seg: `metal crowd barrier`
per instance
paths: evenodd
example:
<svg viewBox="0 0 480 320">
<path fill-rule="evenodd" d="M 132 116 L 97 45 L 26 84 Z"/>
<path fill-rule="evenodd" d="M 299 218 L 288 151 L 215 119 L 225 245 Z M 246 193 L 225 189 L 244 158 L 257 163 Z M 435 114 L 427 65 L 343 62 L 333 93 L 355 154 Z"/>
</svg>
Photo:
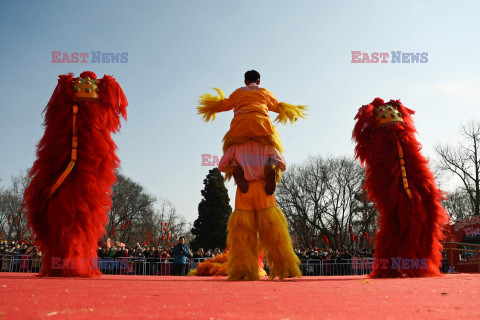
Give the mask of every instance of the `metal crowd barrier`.
<svg viewBox="0 0 480 320">
<path fill-rule="evenodd" d="M 372 264 L 373 258 L 355 258 L 351 259 L 333 260 L 329 260 L 311 259 L 302 261 L 302 275 L 307 276 L 323 276 L 346 275 L 362 275 L 371 273 L 372 268 Z"/>
<path fill-rule="evenodd" d="M 450 273 L 462 272 L 475 273 L 480 273 L 480 245 L 478 244 L 465 243 L 453 242 L 444 242 L 443 244 L 445 249 L 447 261 L 447 272 Z"/>
<path fill-rule="evenodd" d="M 103 274 L 124 275 L 170 275 L 173 270 L 173 258 L 159 258 L 137 257 L 121 257 L 117 258 L 98 258 L 98 268 Z M 41 268 L 41 258 L 37 258 L 33 259 L 28 256 L 14 255 L 4 255 L 0 257 L 0 272 L 21 272 L 25 273 L 30 272 L 37 273 Z M 187 260 L 186 274 L 189 270 L 197 268 L 198 264 L 209 258 L 193 258 Z"/>
<path fill-rule="evenodd" d="M 138 275 L 158 275 L 160 276 L 171 275 L 173 271 L 173 258 L 144 258 L 131 257 L 127 258 L 120 258 L 116 259 L 110 258 L 98 258 L 98 269 L 104 274 L 115 274 Z M 186 274 L 192 269 L 197 269 L 198 264 L 206 260 L 208 258 L 194 258 L 190 259 L 187 259 Z"/>
<path fill-rule="evenodd" d="M 3 255 L 0 259 L 0 272 L 38 272 L 41 267 L 41 258 L 32 259 L 28 256 L 24 256 L 18 255 L 17 256 Z"/>
<path fill-rule="evenodd" d="M 98 268 L 103 274 L 118 275 L 155 275 L 162 276 L 171 275 L 173 270 L 173 258 L 128 257 L 122 257 L 118 258 L 98 258 Z M 351 258 L 353 259 L 331 260 L 310 259 L 301 261 L 301 271 L 304 276 L 331 276 L 354 275 L 362 275 L 369 274 L 372 269 L 373 258 Z M 13 256 L 5 255 L 0 258 L 1 266 L 0 272 L 31 272 L 35 273 L 39 271 L 41 267 L 41 259 L 32 259 L 27 256 Z M 190 270 L 197 268 L 198 264 L 209 258 L 193 258 L 187 260 L 186 273 Z M 447 273 L 449 272 L 446 260 L 442 264 L 442 272 Z"/>
</svg>

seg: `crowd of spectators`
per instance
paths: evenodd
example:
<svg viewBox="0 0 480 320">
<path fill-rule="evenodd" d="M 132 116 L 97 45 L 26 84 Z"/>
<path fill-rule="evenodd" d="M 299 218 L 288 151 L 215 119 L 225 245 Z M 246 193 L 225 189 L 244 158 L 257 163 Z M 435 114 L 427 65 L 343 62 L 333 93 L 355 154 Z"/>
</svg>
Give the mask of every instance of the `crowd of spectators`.
<svg viewBox="0 0 480 320">
<path fill-rule="evenodd" d="M 98 246 L 98 256 L 100 260 L 106 262 L 110 261 L 123 262 L 128 266 L 128 270 L 122 270 L 116 265 L 105 263 L 101 264 L 104 273 L 122 272 L 136 274 L 173 274 L 175 265 L 166 266 L 174 260 L 175 254 L 173 247 L 151 246 L 140 245 L 138 242 L 135 246 L 113 245 L 109 247 L 103 246 Z M 41 265 L 41 260 L 42 252 L 32 245 L 15 242 L 9 243 L 5 241 L 0 241 L 0 248 L 1 271 L 38 272 Z M 366 249 L 348 248 L 344 246 L 340 249 L 324 248 L 303 248 L 295 250 L 302 263 L 313 264 L 321 262 L 324 264 L 328 262 L 329 264 L 334 263 L 341 264 L 349 261 L 353 258 L 371 258 L 373 254 L 372 250 Z M 207 249 L 200 248 L 186 254 L 184 258 L 193 259 L 196 264 L 204 259 L 214 257 L 222 252 L 221 248 Z M 147 262 L 146 270 L 139 262 Z M 157 263 L 165 264 L 165 266 L 161 266 Z M 186 271 L 180 271 L 182 275 Z"/>
<path fill-rule="evenodd" d="M 135 257 L 140 258 L 171 258 L 171 248 L 164 248 L 160 246 L 158 247 L 153 246 L 149 247 L 145 246 L 141 246 L 138 243 L 136 247 L 117 246 L 111 246 L 110 248 L 106 246 L 102 247 L 98 247 L 98 257 L 106 259 L 109 258 L 131 258 Z"/>
<path fill-rule="evenodd" d="M 117 245 L 112 246 L 109 248 L 106 246 L 98 247 L 98 257 L 103 258 L 113 258 L 126 257 L 131 258 L 135 257 L 144 258 L 173 258 L 172 247 L 154 246 L 143 246 L 138 243 L 133 247 Z M 202 248 L 200 248 L 193 253 L 193 258 L 210 258 L 222 253 L 223 252 L 219 248 L 205 250 Z"/>
<path fill-rule="evenodd" d="M 207 258 L 211 258 L 223 253 L 219 248 L 205 250 L 201 248 L 190 252 L 187 246 L 186 252 L 176 250 L 172 247 L 152 246 L 143 246 L 138 243 L 132 247 L 122 245 L 98 246 L 98 257 L 102 261 L 101 268 L 103 273 L 112 273 L 166 275 L 174 273 L 176 263 L 185 263 L 186 258 L 191 259 L 193 263 L 190 267 L 194 268 L 196 264 Z M 320 275 L 337 274 L 349 274 L 351 261 L 359 258 L 368 260 L 373 257 L 374 251 L 370 249 L 362 249 L 344 246 L 338 249 L 316 247 L 295 249 L 297 255 L 302 263 L 302 270 L 304 274 Z M 24 243 L 0 241 L 0 272 L 7 272 L 11 271 L 20 272 L 38 272 L 40 268 L 42 253 L 36 246 Z M 460 260 L 468 260 L 466 252 L 460 252 Z M 180 254 L 186 256 L 175 262 L 174 258 Z M 183 275 L 187 272 L 184 265 L 179 273 Z M 123 262 L 127 269 L 119 267 L 119 262 Z M 109 261 L 117 263 L 109 265 Z M 443 251 L 444 261 L 447 260 Z"/>
<path fill-rule="evenodd" d="M 103 246 L 98 246 L 98 257 L 106 259 L 111 258 L 115 259 L 122 258 L 153 258 L 157 259 L 168 258 L 173 258 L 172 247 L 150 246 L 140 245 L 138 242 L 135 246 L 131 247 L 123 245 Z M 373 250 L 367 249 L 348 248 L 344 246 L 342 249 L 322 248 L 302 248 L 294 250 L 302 261 L 311 260 L 348 260 L 353 258 L 351 257 L 370 258 L 373 256 Z M 0 241 L 0 258 L 13 256 L 17 256 L 23 257 L 27 256 L 31 259 L 38 259 L 42 256 L 42 252 L 35 246 L 16 242 L 7 243 L 7 241 Z M 210 249 L 204 250 L 202 247 L 192 252 L 194 259 L 203 258 L 211 258 L 223 252 L 220 248 Z"/>
<path fill-rule="evenodd" d="M 172 247 L 152 246 L 143 246 L 137 243 L 135 246 L 131 247 L 123 245 L 114 245 L 110 247 L 104 246 L 98 246 L 98 257 L 103 258 L 115 258 L 126 257 L 131 258 L 135 257 L 144 258 L 173 258 Z M 20 243 L 16 241 L 9 243 L 3 239 L 0 243 L 0 258 L 22 257 L 27 256 L 31 259 L 41 259 L 42 253 L 36 246 L 24 243 Z M 218 248 L 205 250 L 201 248 L 193 252 L 193 258 L 210 258 L 222 253 L 222 251 Z"/>
<path fill-rule="evenodd" d="M 11 242 L 10 244 L 6 241 L 0 241 L 0 256 L 1 266 L 0 270 L 3 272 L 8 272 L 10 269 L 12 260 L 12 256 L 17 258 L 15 268 L 19 271 L 25 271 L 38 272 L 41 264 L 41 260 L 42 252 L 38 250 L 36 246 L 25 244 L 19 243 L 15 241 Z"/>
</svg>

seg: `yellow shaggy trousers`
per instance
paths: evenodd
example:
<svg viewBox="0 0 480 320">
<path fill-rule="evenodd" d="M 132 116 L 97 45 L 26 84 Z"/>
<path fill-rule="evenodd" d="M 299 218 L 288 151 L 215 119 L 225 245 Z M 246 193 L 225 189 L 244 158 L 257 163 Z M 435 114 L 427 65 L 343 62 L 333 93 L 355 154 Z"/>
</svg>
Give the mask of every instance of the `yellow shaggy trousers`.
<svg viewBox="0 0 480 320">
<path fill-rule="evenodd" d="M 298 266 L 300 262 L 293 249 L 287 222 L 283 213 L 278 207 L 274 195 L 265 195 L 265 180 L 249 181 L 249 191 L 243 195 L 237 188 L 235 204 L 235 209 L 229 218 L 227 243 L 229 250 L 229 258 L 227 268 L 228 280 L 259 280 L 259 266 L 258 262 L 260 251 L 267 255 L 267 264 L 270 270 L 270 279 L 277 277 L 281 279 L 292 277 L 301 277 L 301 272 Z"/>
</svg>

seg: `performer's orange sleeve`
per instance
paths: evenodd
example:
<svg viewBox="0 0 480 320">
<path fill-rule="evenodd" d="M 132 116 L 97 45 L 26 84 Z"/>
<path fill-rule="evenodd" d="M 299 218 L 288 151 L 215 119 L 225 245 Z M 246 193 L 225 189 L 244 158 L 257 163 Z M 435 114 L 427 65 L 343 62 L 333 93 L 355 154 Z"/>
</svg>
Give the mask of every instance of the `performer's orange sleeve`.
<svg viewBox="0 0 480 320">
<path fill-rule="evenodd" d="M 233 97 L 235 92 L 233 92 L 229 97 L 222 100 L 219 103 L 215 108 L 215 111 L 218 112 L 222 112 L 232 110 L 234 107 L 235 106 L 234 99 L 232 99 L 232 95 Z"/>
<path fill-rule="evenodd" d="M 268 110 L 274 112 L 278 113 L 278 106 L 279 102 L 278 101 L 273 94 L 269 90 L 265 89 L 264 89 L 267 102 Z"/>
</svg>

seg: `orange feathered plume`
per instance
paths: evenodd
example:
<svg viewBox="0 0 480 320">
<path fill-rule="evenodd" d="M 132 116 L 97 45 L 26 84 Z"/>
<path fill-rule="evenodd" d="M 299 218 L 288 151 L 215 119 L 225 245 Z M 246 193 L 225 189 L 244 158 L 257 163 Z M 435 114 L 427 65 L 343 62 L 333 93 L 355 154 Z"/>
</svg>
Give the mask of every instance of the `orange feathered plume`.
<svg viewBox="0 0 480 320">
<path fill-rule="evenodd" d="M 450 219 L 441 204 L 443 193 L 437 187 L 434 176 L 429 168 L 427 159 L 420 154 L 421 146 L 415 136 L 416 131 L 412 117 L 414 111 L 405 107 L 399 100 L 390 100 L 389 104 L 395 107 L 401 113 L 404 122 L 377 126 L 375 109 L 385 103 L 382 99 L 376 98 L 372 103 L 362 106 L 355 117 L 357 121 L 353 131 L 353 139 L 356 143 L 355 155 L 366 168 L 366 180 L 364 186 L 370 200 L 374 202 L 379 213 L 378 230 L 375 240 L 375 262 L 371 277 L 408 277 L 435 276 L 440 274 L 442 244 L 440 242 L 443 238 L 443 227 Z M 403 151 L 404 166 L 411 196 L 407 194 L 402 177 L 399 153 L 399 144 Z"/>
<path fill-rule="evenodd" d="M 100 99 L 94 100 L 77 100 L 72 89 L 73 74 L 59 76 L 58 84 L 45 110 L 45 132 L 37 147 L 37 158 L 29 173 L 31 181 L 25 192 L 24 199 L 24 206 L 27 211 L 28 223 L 36 235 L 36 243 L 44 253 L 40 276 L 78 276 L 89 277 L 101 275 L 96 266 L 97 254 L 97 241 L 102 235 L 107 219 L 107 212 L 111 206 L 111 187 L 116 180 L 115 171 L 120 162 L 115 153 L 116 146 L 111 137 L 111 133 L 119 130 L 121 125 L 120 117 L 126 118 L 127 100 L 121 88 L 114 78 L 106 75 L 98 81 Z M 70 160 L 72 149 L 72 107 L 75 103 L 78 107 L 78 113 L 76 117 L 76 126 L 78 130 L 78 156 L 73 169 L 50 199 L 49 190 L 66 168 Z M 83 72 L 80 77 L 97 78 L 93 72 Z"/>
<path fill-rule="evenodd" d="M 228 253 L 227 251 L 220 255 L 216 255 L 214 258 L 210 258 L 199 264 L 196 270 L 196 276 L 226 276 L 226 269 L 228 258 Z"/>
<path fill-rule="evenodd" d="M 207 259 L 198 265 L 196 269 L 189 273 L 189 275 L 194 276 L 227 276 L 228 250 L 226 251 L 220 255 L 217 255 L 213 258 Z M 267 274 L 264 268 L 264 253 L 260 254 L 258 259 L 259 271 L 259 276 L 266 276 Z"/>
</svg>

